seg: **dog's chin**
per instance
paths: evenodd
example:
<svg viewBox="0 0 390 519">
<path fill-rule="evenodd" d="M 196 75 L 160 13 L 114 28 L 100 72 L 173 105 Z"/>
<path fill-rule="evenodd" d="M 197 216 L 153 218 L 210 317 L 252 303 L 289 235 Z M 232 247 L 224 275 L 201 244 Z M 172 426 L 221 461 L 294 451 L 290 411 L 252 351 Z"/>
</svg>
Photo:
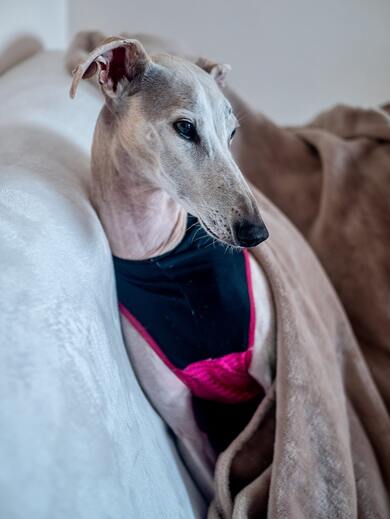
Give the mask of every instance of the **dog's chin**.
<svg viewBox="0 0 390 519">
<path fill-rule="evenodd" d="M 213 231 L 201 218 L 198 218 L 200 223 L 202 226 L 211 237 L 222 243 L 231 247 L 239 248 L 243 248 L 241 246 L 236 243 L 233 237 L 224 236 L 220 236 L 217 232 Z"/>
</svg>

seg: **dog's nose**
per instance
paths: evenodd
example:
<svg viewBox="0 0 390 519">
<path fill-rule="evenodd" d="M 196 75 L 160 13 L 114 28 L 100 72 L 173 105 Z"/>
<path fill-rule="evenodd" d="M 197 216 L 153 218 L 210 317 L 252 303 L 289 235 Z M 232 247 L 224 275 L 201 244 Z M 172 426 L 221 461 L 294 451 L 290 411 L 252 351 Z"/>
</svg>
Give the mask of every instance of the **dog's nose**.
<svg viewBox="0 0 390 519">
<path fill-rule="evenodd" d="M 260 224 L 254 224 L 246 220 L 240 220 L 234 224 L 233 230 L 237 244 L 243 247 L 253 247 L 264 241 L 268 238 L 269 234 L 267 229 L 264 223 Z"/>
</svg>

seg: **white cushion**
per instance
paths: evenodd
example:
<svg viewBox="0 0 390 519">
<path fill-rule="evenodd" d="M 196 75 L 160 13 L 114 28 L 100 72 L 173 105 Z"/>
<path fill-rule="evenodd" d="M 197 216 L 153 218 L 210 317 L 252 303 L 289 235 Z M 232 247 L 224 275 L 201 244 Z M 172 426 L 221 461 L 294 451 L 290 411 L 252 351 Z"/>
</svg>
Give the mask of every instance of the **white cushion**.
<svg viewBox="0 0 390 519">
<path fill-rule="evenodd" d="M 89 152 L 94 126 L 102 99 L 91 85 L 83 83 L 74 102 L 67 97 L 70 79 L 65 72 L 62 53 L 41 53 L 13 69 L 0 78 L 0 381 L 0 516 L 15 519 L 101 518 L 128 519 L 192 518 L 204 515 L 204 505 L 180 462 L 164 425 L 144 396 L 136 380 L 124 347 L 118 315 L 110 251 L 99 221 L 88 200 Z"/>
</svg>

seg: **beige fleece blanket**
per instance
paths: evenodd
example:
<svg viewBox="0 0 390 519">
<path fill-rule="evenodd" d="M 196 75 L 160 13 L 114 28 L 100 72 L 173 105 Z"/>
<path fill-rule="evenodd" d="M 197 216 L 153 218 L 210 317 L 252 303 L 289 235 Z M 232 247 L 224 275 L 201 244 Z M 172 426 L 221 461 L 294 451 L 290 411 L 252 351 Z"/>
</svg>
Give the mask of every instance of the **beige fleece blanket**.
<svg viewBox="0 0 390 519">
<path fill-rule="evenodd" d="M 271 234 L 269 246 L 259 247 L 255 254 L 266 273 L 273 291 L 277 321 L 277 366 L 274 384 L 247 427 L 218 459 L 215 477 L 215 497 L 209 512 L 209 518 L 386 518 L 390 517 L 389 491 L 390 485 L 390 420 L 384 402 L 390 400 L 390 262 L 390 125 L 384 112 L 340 107 L 323 114 L 305 128 L 281 129 L 262 116 L 252 113 L 231 93 L 231 99 L 241 118 L 241 128 L 235 151 L 240 165 L 250 180 L 281 208 L 309 240 L 329 274 L 350 317 L 358 343 L 343 309 L 326 276 L 298 234 L 260 192 L 258 198 Z"/>
<path fill-rule="evenodd" d="M 242 119 L 236 150 L 238 161 L 246 176 L 268 197 L 275 203 L 302 232 L 321 260 L 347 312 L 362 351 L 388 409 L 390 409 L 390 118 L 386 109 L 368 110 L 341 105 L 321 114 L 308 125 L 298 128 L 280 128 L 263 116 L 254 113 L 235 96 L 230 95 Z"/>
</svg>

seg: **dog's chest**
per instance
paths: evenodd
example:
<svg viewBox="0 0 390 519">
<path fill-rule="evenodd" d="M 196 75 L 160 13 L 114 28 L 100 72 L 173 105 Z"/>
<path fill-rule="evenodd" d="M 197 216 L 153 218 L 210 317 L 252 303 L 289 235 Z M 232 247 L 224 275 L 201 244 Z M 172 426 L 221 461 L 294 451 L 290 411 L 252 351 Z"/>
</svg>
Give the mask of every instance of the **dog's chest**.
<svg viewBox="0 0 390 519">
<path fill-rule="evenodd" d="M 189 389 L 193 396 L 193 406 L 198 424 L 205 431 L 216 450 L 222 450 L 233 438 L 232 421 L 240 428 L 247 422 L 262 395 L 262 387 L 248 374 L 255 337 L 255 307 L 253 299 L 250 261 L 248 252 L 244 250 L 227 250 L 224 245 L 214 241 L 199 225 L 194 217 L 189 217 L 185 236 L 179 245 L 167 254 L 144 261 L 125 260 L 114 257 L 114 265 L 119 303 L 126 318 L 152 349 Z M 220 432 L 225 429 L 230 431 L 226 438 Z"/>
<path fill-rule="evenodd" d="M 143 261 L 124 260 L 114 257 L 118 299 L 132 323 L 166 363 L 189 387 L 195 396 L 222 402 L 235 403 L 250 399 L 259 393 L 259 385 L 247 374 L 253 342 L 255 311 L 251 289 L 251 278 L 248 252 L 241 250 L 227 250 L 224 245 L 214 241 L 199 225 L 194 217 L 189 216 L 186 233 L 180 244 L 173 250 L 161 256 Z"/>
</svg>

